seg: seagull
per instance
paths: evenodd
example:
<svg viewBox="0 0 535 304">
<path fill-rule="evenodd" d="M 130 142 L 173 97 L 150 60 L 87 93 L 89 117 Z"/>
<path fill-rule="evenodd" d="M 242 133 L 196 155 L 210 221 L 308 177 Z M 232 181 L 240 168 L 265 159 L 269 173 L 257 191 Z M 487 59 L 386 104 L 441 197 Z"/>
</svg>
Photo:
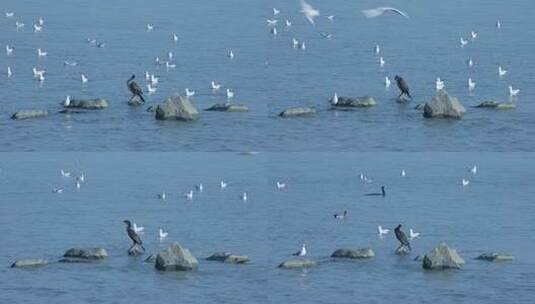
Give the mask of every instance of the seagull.
<svg viewBox="0 0 535 304">
<path fill-rule="evenodd" d="M 193 96 L 195 95 L 195 91 L 192 90 L 191 92 L 188 88 L 185 89 L 186 97 L 188 97 L 188 98 Z"/>
<path fill-rule="evenodd" d="M 506 75 L 508 71 L 503 69 L 502 66 L 499 66 L 498 69 L 498 73 L 499 77 L 502 77 Z"/>
<path fill-rule="evenodd" d="M 384 13 L 391 12 L 397 14 L 406 18 L 409 19 L 409 16 L 405 13 L 395 8 L 391 7 L 378 7 L 372 9 L 362 10 L 362 13 L 368 18 L 374 18 L 383 15 Z"/>
<path fill-rule="evenodd" d="M 445 86 L 443 79 L 442 81 L 439 77 L 436 80 L 436 89 L 437 91 L 442 90 L 446 87 Z"/>
<path fill-rule="evenodd" d="M 381 66 L 382 68 L 385 64 L 385 61 L 383 57 L 381 56 L 379 59 L 380 68 Z"/>
<path fill-rule="evenodd" d="M 335 214 L 333 215 L 335 219 L 344 219 L 346 217 L 348 212 L 347 211 L 346 209 L 342 214 Z"/>
<path fill-rule="evenodd" d="M 474 31 L 471 31 L 471 36 L 473 42 L 478 36 L 478 33 Z"/>
<path fill-rule="evenodd" d="M 13 53 L 14 49 L 14 47 L 10 47 L 9 45 L 6 45 L 6 55 L 9 56 Z"/>
<path fill-rule="evenodd" d="M 272 33 L 270 34 L 277 35 L 277 28 L 275 27 L 273 27 L 270 32 Z"/>
<path fill-rule="evenodd" d="M 171 61 L 172 61 L 173 57 L 173 54 L 170 50 L 168 53 L 168 60 Z"/>
<path fill-rule="evenodd" d="M 248 197 L 247 196 L 247 192 L 243 192 L 242 196 L 241 197 L 241 198 L 244 202 L 247 201 Z"/>
<path fill-rule="evenodd" d="M 469 167 L 469 171 L 473 174 L 476 175 L 478 170 L 478 169 L 477 165 L 473 165 L 470 169 Z"/>
<path fill-rule="evenodd" d="M 391 84 L 391 81 L 386 75 L 385 80 L 385 88 L 387 89 L 389 88 Z"/>
<path fill-rule="evenodd" d="M 51 190 L 55 193 L 59 194 L 63 193 L 64 189 L 61 187 L 56 187 Z"/>
<path fill-rule="evenodd" d="M 81 187 L 81 183 L 77 180 L 75 183 L 77 189 L 80 189 Z"/>
<path fill-rule="evenodd" d="M 166 200 L 166 193 L 164 192 L 162 193 L 157 195 L 159 199 L 164 200 Z"/>
<path fill-rule="evenodd" d="M 77 66 L 77 62 L 68 60 L 65 60 L 64 63 L 65 66 Z"/>
<path fill-rule="evenodd" d="M 221 182 L 220 180 L 220 187 L 221 189 L 225 189 L 227 186 L 228 185 L 227 182 L 226 182 L 222 180 Z"/>
<path fill-rule="evenodd" d="M 278 190 L 281 190 L 286 188 L 286 184 L 284 183 L 282 183 L 278 181 L 277 180 L 276 185 Z"/>
<path fill-rule="evenodd" d="M 461 48 L 465 48 L 463 47 L 466 46 L 468 43 L 469 42 L 462 37 L 460 37 L 460 44 Z"/>
<path fill-rule="evenodd" d="M 174 32 L 173 34 L 173 40 L 174 42 L 178 42 L 178 37 Z"/>
<path fill-rule="evenodd" d="M 333 98 L 331 100 L 331 104 L 336 105 L 337 105 L 339 100 L 338 99 L 337 93 L 335 91 Z"/>
<path fill-rule="evenodd" d="M 301 43 L 299 47 L 301 50 L 305 50 L 306 48 L 305 42 L 304 41 L 302 42 Z"/>
<path fill-rule="evenodd" d="M 469 60 L 468 58 L 467 63 L 468 67 L 472 67 L 473 66 L 473 62 L 471 57 L 469 57 Z"/>
<path fill-rule="evenodd" d="M 512 97 L 517 96 L 519 94 L 520 90 L 521 89 L 513 89 L 513 88 L 511 85 L 507 88 L 509 88 L 509 95 Z"/>
<path fill-rule="evenodd" d="M 14 16 L 14 12 L 6 12 L 5 15 L 7 18 L 10 18 Z"/>
<path fill-rule="evenodd" d="M 496 22 L 496 27 L 497 29 L 501 29 L 501 22 L 502 21 L 498 20 Z"/>
<path fill-rule="evenodd" d="M 82 83 L 87 83 L 88 81 L 88 79 L 86 75 L 82 74 L 81 75 L 81 79 Z"/>
<path fill-rule="evenodd" d="M 325 33 L 321 32 L 320 34 L 322 37 L 323 38 L 327 39 L 331 39 L 333 35 L 330 33 Z"/>
<path fill-rule="evenodd" d="M 166 61 L 165 64 L 167 69 L 172 69 L 176 68 L 176 64 L 172 64 L 168 61 Z"/>
<path fill-rule="evenodd" d="M 278 20 L 274 19 L 267 19 L 267 22 L 268 26 L 276 26 L 278 22 Z"/>
<path fill-rule="evenodd" d="M 273 8 L 273 15 L 275 16 L 279 14 L 280 12 L 280 10 L 276 8 Z"/>
<path fill-rule="evenodd" d="M 47 56 L 47 52 L 44 51 L 40 48 L 37 49 L 38 57 L 43 57 Z"/>
<path fill-rule="evenodd" d="M 95 40 L 97 39 L 87 38 L 86 41 L 91 44 L 96 44 L 97 41 Z"/>
<path fill-rule="evenodd" d="M 307 253 L 306 246 L 307 245 L 303 244 L 300 250 L 295 253 L 291 254 L 295 256 L 301 257 L 305 256 Z"/>
<path fill-rule="evenodd" d="M 229 99 L 233 98 L 235 93 L 228 88 L 227 87 L 226 94 L 228 99 Z"/>
<path fill-rule="evenodd" d="M 152 31 L 154 29 L 154 25 L 150 23 L 146 25 L 147 32 L 148 31 Z"/>
<path fill-rule="evenodd" d="M 335 16 L 334 15 L 330 15 L 325 18 L 329 19 L 327 20 L 334 21 Z"/>
<path fill-rule="evenodd" d="M 201 183 L 195 186 L 195 187 L 197 191 L 202 192 L 203 192 L 203 184 Z"/>
<path fill-rule="evenodd" d="M 76 177 L 76 181 L 77 180 L 81 182 L 84 182 L 85 181 L 85 177 L 83 173 L 81 175 Z"/>
<path fill-rule="evenodd" d="M 375 54 L 379 54 L 380 52 L 380 47 L 377 43 L 374 48 L 374 50 Z"/>
<path fill-rule="evenodd" d="M 151 74 L 150 79 L 151 86 L 152 85 L 154 86 L 158 84 L 159 80 L 160 79 L 153 74 Z"/>
<path fill-rule="evenodd" d="M 44 19 L 41 17 L 39 17 L 38 21 L 39 25 L 43 25 L 44 23 Z"/>
<path fill-rule="evenodd" d="M 287 18 L 285 21 L 285 23 L 286 27 L 290 27 L 292 24 Z"/>
<path fill-rule="evenodd" d="M 468 180 L 463 178 L 462 181 L 462 186 L 465 187 L 469 185 L 470 183 L 470 181 Z"/>
<path fill-rule="evenodd" d="M 219 90 L 221 88 L 221 84 L 219 84 L 214 81 L 213 82 L 212 80 L 211 85 L 212 90 Z"/>
<path fill-rule="evenodd" d="M 192 200 L 193 198 L 193 192 L 191 189 L 189 192 L 184 195 L 184 198 L 185 196 L 187 200 Z"/>
<path fill-rule="evenodd" d="M 17 29 L 24 28 L 25 24 L 21 22 L 17 21 L 15 23 Z"/>
<path fill-rule="evenodd" d="M 293 48 L 295 48 L 299 47 L 299 41 L 297 39 L 293 38 L 292 37 L 292 42 Z"/>
<path fill-rule="evenodd" d="M 36 24 L 33 25 L 34 30 L 35 34 L 37 32 L 42 32 L 42 26 L 40 26 Z"/>
<path fill-rule="evenodd" d="M 164 232 L 162 228 L 159 228 L 159 238 L 160 242 L 168 236 L 168 232 Z"/>
<path fill-rule="evenodd" d="M 400 174 L 401 174 L 402 177 L 405 177 L 406 175 L 406 173 L 404 169 L 402 169 Z"/>
<path fill-rule="evenodd" d="M 155 57 L 155 64 L 157 65 L 161 65 L 164 63 L 161 62 L 159 57 L 157 57 L 159 56 Z"/>
<path fill-rule="evenodd" d="M 147 89 L 149 94 L 151 94 L 156 93 L 157 89 L 157 87 L 153 86 L 149 83 L 148 85 L 147 83 Z"/>
<path fill-rule="evenodd" d="M 70 105 L 71 100 L 70 95 L 67 95 L 65 99 L 63 104 L 65 107 L 69 107 Z"/>
<path fill-rule="evenodd" d="M 314 18 L 320 16 L 320 11 L 314 8 L 303 0 L 301 0 L 300 5 L 301 3 L 301 13 L 303 13 L 307 19 L 311 24 L 314 24 Z"/>
<path fill-rule="evenodd" d="M 412 228 L 410 228 L 409 231 L 409 239 L 411 239 L 411 240 L 419 237 L 420 235 L 420 233 L 418 232 L 414 232 Z"/>
<path fill-rule="evenodd" d="M 12 76 L 12 72 L 11 67 L 8 66 L 7 69 L 7 76 L 8 78 Z"/>
<path fill-rule="evenodd" d="M 37 70 L 34 66 L 33 71 L 33 73 L 35 78 L 40 78 L 44 77 L 44 75 L 46 71 L 44 70 Z"/>
<path fill-rule="evenodd" d="M 231 60 L 234 59 L 234 54 L 232 50 L 230 50 L 228 54 L 228 56 Z"/>
<path fill-rule="evenodd" d="M 380 237 L 382 237 L 390 232 L 390 230 L 388 229 L 383 229 L 381 225 L 379 225 L 378 228 L 378 232 Z"/>
<path fill-rule="evenodd" d="M 475 81 L 474 83 L 473 80 L 470 78 L 468 78 L 468 87 L 470 91 L 474 90 L 474 89 L 476 85 Z"/>
<path fill-rule="evenodd" d="M 138 227 L 134 221 L 133 225 L 133 229 L 136 233 L 141 234 L 143 233 L 144 229 L 144 227 Z"/>
</svg>

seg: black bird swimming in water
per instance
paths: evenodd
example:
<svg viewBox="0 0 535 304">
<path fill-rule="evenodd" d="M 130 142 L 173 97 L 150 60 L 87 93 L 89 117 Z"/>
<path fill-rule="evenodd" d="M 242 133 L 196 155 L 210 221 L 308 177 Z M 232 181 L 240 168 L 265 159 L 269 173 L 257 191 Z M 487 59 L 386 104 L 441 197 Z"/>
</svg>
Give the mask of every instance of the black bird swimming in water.
<svg viewBox="0 0 535 304">
<path fill-rule="evenodd" d="M 127 81 L 127 86 L 129 90 L 133 95 L 134 96 L 132 97 L 137 96 L 143 101 L 143 104 L 145 101 L 142 95 L 143 95 L 143 92 L 139 85 L 134 81 L 135 75 L 132 75 Z"/>
<path fill-rule="evenodd" d="M 411 250 L 411 247 L 408 239 L 406 235 L 401 229 L 402 225 L 400 223 L 394 230 L 396 238 L 401 244 L 399 247 L 405 246 L 406 247 L 410 250 Z"/>
<path fill-rule="evenodd" d="M 141 238 L 139 236 L 132 228 L 131 222 L 129 220 L 125 220 L 123 221 L 126 225 L 126 230 L 129 237 L 133 242 L 133 244 L 130 248 L 130 249 L 135 246 L 138 245 L 144 250 L 146 249 L 143 247 Z"/>
<path fill-rule="evenodd" d="M 370 193 L 364 195 L 366 196 L 380 196 L 385 197 L 386 195 L 385 186 L 381 186 L 381 193 Z"/>
<path fill-rule="evenodd" d="M 399 98 L 404 94 L 408 96 L 408 97 L 412 99 L 412 95 L 411 97 L 409 90 L 409 87 L 406 81 L 401 77 L 397 75 L 396 74 L 395 78 L 397 85 L 401 93 L 400 94 L 398 97 Z"/>
</svg>

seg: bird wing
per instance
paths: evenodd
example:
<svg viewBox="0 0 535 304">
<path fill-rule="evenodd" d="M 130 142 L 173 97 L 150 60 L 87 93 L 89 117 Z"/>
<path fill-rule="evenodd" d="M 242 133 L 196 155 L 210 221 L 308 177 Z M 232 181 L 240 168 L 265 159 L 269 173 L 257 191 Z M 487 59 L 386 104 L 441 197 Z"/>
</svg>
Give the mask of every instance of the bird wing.
<svg viewBox="0 0 535 304">
<path fill-rule="evenodd" d="M 397 9 L 392 7 L 378 7 L 372 9 L 362 10 L 362 13 L 368 18 L 374 18 L 379 16 L 385 13 L 386 12 L 393 12 L 402 16 L 408 19 L 409 19 L 409 16 L 405 13 L 400 10 Z"/>
</svg>

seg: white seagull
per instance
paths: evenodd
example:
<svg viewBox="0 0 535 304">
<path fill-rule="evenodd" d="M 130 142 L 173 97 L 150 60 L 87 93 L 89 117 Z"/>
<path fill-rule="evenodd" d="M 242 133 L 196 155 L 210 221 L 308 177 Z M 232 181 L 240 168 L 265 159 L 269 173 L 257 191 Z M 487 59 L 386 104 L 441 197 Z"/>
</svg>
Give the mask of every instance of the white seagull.
<svg viewBox="0 0 535 304">
<path fill-rule="evenodd" d="M 33 25 L 34 31 L 35 33 L 40 32 L 42 32 L 42 26 L 40 26 L 36 24 Z"/>
<path fill-rule="evenodd" d="M 193 192 L 191 189 L 189 192 L 184 195 L 184 197 L 188 200 L 192 200 L 193 198 Z"/>
<path fill-rule="evenodd" d="M 172 69 L 176 68 L 176 64 L 172 64 L 168 61 L 165 62 L 166 68 L 167 69 Z"/>
<path fill-rule="evenodd" d="M 390 232 L 390 230 L 385 228 L 384 230 L 380 224 L 378 227 L 378 232 L 380 237 L 382 237 Z"/>
<path fill-rule="evenodd" d="M 71 100 L 70 95 L 67 95 L 65 99 L 63 104 L 65 107 L 69 107 L 70 105 Z"/>
<path fill-rule="evenodd" d="M 154 25 L 150 23 L 146 25 L 147 32 L 148 31 L 152 31 L 154 29 Z"/>
<path fill-rule="evenodd" d="M 511 85 L 507 88 L 509 88 L 509 95 L 512 97 L 517 96 L 519 94 L 520 90 L 521 89 L 513 89 L 513 88 Z"/>
<path fill-rule="evenodd" d="M 164 200 L 166 200 L 166 193 L 164 192 L 162 193 L 157 195 L 159 199 Z"/>
<path fill-rule="evenodd" d="M 419 237 L 420 235 L 420 233 L 418 232 L 414 232 L 412 228 L 410 228 L 409 231 L 409 235 L 411 240 Z"/>
<path fill-rule="evenodd" d="M 56 187 L 51 190 L 55 193 L 59 194 L 63 193 L 64 189 L 61 187 Z"/>
<path fill-rule="evenodd" d="M 228 54 L 228 56 L 231 60 L 234 59 L 234 55 L 235 56 L 232 50 L 230 50 Z"/>
<path fill-rule="evenodd" d="M 400 174 L 401 174 L 402 177 L 405 177 L 406 175 L 406 173 L 404 169 L 402 169 Z"/>
<path fill-rule="evenodd" d="M 301 50 L 305 50 L 306 48 L 305 42 L 303 41 L 302 41 L 299 47 Z"/>
<path fill-rule="evenodd" d="M 86 75 L 85 74 L 81 74 L 81 79 L 82 83 L 87 83 L 88 81 L 88 79 Z"/>
<path fill-rule="evenodd" d="M 190 91 L 189 88 L 186 88 L 185 91 L 186 97 L 188 97 L 188 98 L 193 96 L 195 95 L 195 91 L 193 90 Z"/>
<path fill-rule="evenodd" d="M 11 67 L 8 66 L 7 69 L 7 76 L 8 78 L 12 76 L 12 72 Z"/>
<path fill-rule="evenodd" d="M 469 185 L 470 183 L 471 182 L 467 179 L 464 179 L 463 177 L 462 182 L 462 186 L 465 187 Z"/>
<path fill-rule="evenodd" d="M 337 105 L 339 100 L 338 101 L 338 96 L 336 92 L 335 92 L 331 100 L 331 104 L 336 105 Z"/>
<path fill-rule="evenodd" d="M 9 45 L 6 45 L 6 55 L 8 56 L 12 55 L 13 51 L 14 51 L 14 47 L 10 47 Z"/>
<path fill-rule="evenodd" d="M 385 64 L 386 63 L 383 57 L 381 56 L 379 59 L 380 68 L 381 66 L 382 68 Z"/>
<path fill-rule="evenodd" d="M 149 94 L 153 94 L 156 93 L 157 89 L 157 87 L 151 85 L 151 83 L 147 84 L 147 89 Z"/>
<path fill-rule="evenodd" d="M 292 255 L 296 256 L 301 257 L 305 256 L 307 253 L 306 246 L 307 245 L 303 244 L 300 250 L 292 254 Z"/>
<path fill-rule="evenodd" d="M 503 69 L 502 66 L 499 66 L 498 69 L 498 73 L 499 77 L 502 77 L 506 75 L 508 71 Z"/>
<path fill-rule="evenodd" d="M 6 18 L 10 18 L 14 16 L 14 12 L 6 12 L 5 14 Z"/>
<path fill-rule="evenodd" d="M 385 80 L 385 88 L 387 89 L 389 88 L 391 84 L 391 81 L 386 75 Z"/>
<path fill-rule="evenodd" d="M 380 48 L 379 44 L 376 44 L 374 48 L 374 50 L 375 54 L 379 54 L 380 52 Z"/>
<path fill-rule="evenodd" d="M 37 50 L 38 57 L 43 57 L 47 56 L 47 52 L 42 50 L 43 49 L 39 48 Z"/>
<path fill-rule="evenodd" d="M 159 77 L 157 77 L 153 74 L 151 74 L 150 77 L 150 82 L 152 86 L 153 84 L 153 86 L 157 85 L 159 81 Z"/>
<path fill-rule="evenodd" d="M 46 71 L 44 70 L 37 70 L 34 66 L 33 70 L 33 74 L 35 78 L 40 78 L 44 77 L 44 75 Z"/>
<path fill-rule="evenodd" d="M 162 228 L 159 228 L 159 238 L 160 242 L 164 240 L 168 235 L 168 232 L 164 232 Z"/>
<path fill-rule="evenodd" d="M 280 10 L 276 8 L 273 8 L 273 15 L 275 16 L 279 14 L 280 12 Z"/>
<path fill-rule="evenodd" d="M 471 31 L 471 35 L 472 41 L 474 40 L 478 37 L 478 33 L 474 31 Z"/>
<path fill-rule="evenodd" d="M 219 90 L 221 88 L 221 84 L 219 84 L 214 81 L 213 82 L 212 80 L 211 85 L 212 90 Z"/>
<path fill-rule="evenodd" d="M 39 25 L 43 25 L 44 23 L 44 19 L 41 17 L 39 17 L 38 21 Z"/>
<path fill-rule="evenodd" d="M 311 24 L 314 24 L 314 18 L 320 16 L 320 11 L 314 8 L 303 0 L 301 0 L 300 5 L 301 3 L 301 13 L 303 13 L 307 19 Z"/>
<path fill-rule="evenodd" d="M 220 180 L 220 187 L 221 189 L 225 189 L 227 187 L 228 183 L 222 180 L 221 182 Z"/>
<path fill-rule="evenodd" d="M 63 177 L 71 177 L 71 173 L 67 171 L 64 171 L 62 168 L 60 172 L 62 176 Z"/>
<path fill-rule="evenodd" d="M 389 12 L 397 14 L 406 18 L 409 19 L 409 16 L 405 13 L 398 9 L 391 7 L 377 7 L 377 8 L 362 10 L 362 13 L 368 18 L 374 18 L 382 15 Z"/>
<path fill-rule="evenodd" d="M 445 86 L 443 79 L 442 81 L 438 76 L 436 79 L 436 89 L 437 91 L 442 90 L 446 87 Z"/>
<path fill-rule="evenodd" d="M 174 42 L 178 42 L 178 37 L 176 33 L 173 33 L 173 40 Z"/>
<path fill-rule="evenodd" d="M 477 165 L 473 165 L 470 169 L 469 167 L 470 172 L 475 175 L 476 174 L 477 174 L 478 169 Z"/>
<path fill-rule="evenodd" d="M 297 39 L 293 38 L 292 37 L 292 42 L 293 48 L 298 48 L 299 46 L 299 41 Z"/>
<path fill-rule="evenodd" d="M 473 67 L 473 62 L 471 57 L 469 57 L 469 60 L 468 58 L 467 63 L 468 67 Z"/>
<path fill-rule="evenodd" d="M 462 37 L 460 37 L 460 44 L 461 48 L 465 48 L 463 47 L 466 46 L 468 43 L 469 42 Z"/>
<path fill-rule="evenodd" d="M 133 224 L 133 229 L 136 233 L 141 234 L 143 233 L 144 229 L 144 227 L 139 226 L 139 228 L 135 222 Z"/>
<path fill-rule="evenodd" d="M 501 22 L 502 21 L 498 20 L 496 22 L 496 27 L 497 29 L 501 29 Z"/>
<path fill-rule="evenodd" d="M 267 19 L 267 22 L 268 26 L 276 26 L 278 22 L 278 20 L 274 19 Z"/>
<path fill-rule="evenodd" d="M 75 61 L 69 60 L 65 60 L 64 63 L 65 66 L 77 66 L 77 62 Z"/>
<path fill-rule="evenodd" d="M 476 85 L 476 83 L 470 78 L 468 78 L 468 87 L 470 91 L 474 90 L 474 89 Z"/>
<path fill-rule="evenodd" d="M 201 183 L 195 186 L 195 187 L 197 191 L 202 192 L 203 192 L 203 184 Z"/>
<path fill-rule="evenodd" d="M 286 19 L 285 22 L 286 27 L 289 27 L 293 24 L 289 21 L 291 20 Z"/>
<path fill-rule="evenodd" d="M 281 190 L 286 188 L 286 184 L 284 183 L 282 183 L 278 181 L 277 180 L 276 185 L 278 190 Z"/>
<path fill-rule="evenodd" d="M 226 94 L 228 99 L 230 99 L 234 97 L 235 93 L 228 88 L 227 87 Z"/>
<path fill-rule="evenodd" d="M 245 201 L 243 202 L 247 201 L 248 198 L 247 193 L 248 192 L 243 192 L 243 194 L 241 196 L 242 201 Z"/>
<path fill-rule="evenodd" d="M 22 22 L 16 21 L 15 24 L 17 29 L 24 28 L 25 24 Z"/>
</svg>

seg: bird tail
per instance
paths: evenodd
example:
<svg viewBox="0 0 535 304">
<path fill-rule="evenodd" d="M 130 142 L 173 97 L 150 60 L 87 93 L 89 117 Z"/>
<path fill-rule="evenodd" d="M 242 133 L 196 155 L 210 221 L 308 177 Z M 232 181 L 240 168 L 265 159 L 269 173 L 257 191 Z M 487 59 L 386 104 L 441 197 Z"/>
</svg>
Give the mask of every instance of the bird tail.
<svg viewBox="0 0 535 304">
<path fill-rule="evenodd" d="M 138 94 L 138 95 L 142 101 L 144 104 L 145 102 L 145 101 L 142 95 L 143 94 Z"/>
</svg>

